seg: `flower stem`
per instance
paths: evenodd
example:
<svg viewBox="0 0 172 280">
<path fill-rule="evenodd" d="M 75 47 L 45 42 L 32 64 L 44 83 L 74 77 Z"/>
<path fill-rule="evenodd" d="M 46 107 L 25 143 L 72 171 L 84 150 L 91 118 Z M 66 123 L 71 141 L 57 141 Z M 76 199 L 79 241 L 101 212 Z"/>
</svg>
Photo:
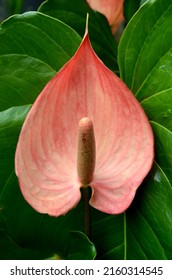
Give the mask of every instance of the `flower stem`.
<svg viewBox="0 0 172 280">
<path fill-rule="evenodd" d="M 90 195 L 90 191 L 89 187 L 85 187 L 87 188 L 83 188 L 82 191 L 83 196 L 84 210 L 84 221 L 85 233 L 89 238 L 90 234 L 90 208 L 89 203 Z"/>
</svg>

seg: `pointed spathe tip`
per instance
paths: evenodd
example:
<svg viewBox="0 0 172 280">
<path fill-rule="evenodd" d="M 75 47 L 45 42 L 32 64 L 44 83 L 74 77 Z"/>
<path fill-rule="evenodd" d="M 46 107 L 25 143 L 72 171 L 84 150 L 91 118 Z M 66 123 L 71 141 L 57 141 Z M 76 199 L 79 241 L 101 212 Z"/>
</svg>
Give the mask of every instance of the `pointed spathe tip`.
<svg viewBox="0 0 172 280">
<path fill-rule="evenodd" d="M 89 14 L 88 12 L 86 16 L 86 21 L 85 32 L 82 42 L 85 38 L 86 36 L 87 38 L 88 34 L 88 24 L 89 18 Z"/>
</svg>

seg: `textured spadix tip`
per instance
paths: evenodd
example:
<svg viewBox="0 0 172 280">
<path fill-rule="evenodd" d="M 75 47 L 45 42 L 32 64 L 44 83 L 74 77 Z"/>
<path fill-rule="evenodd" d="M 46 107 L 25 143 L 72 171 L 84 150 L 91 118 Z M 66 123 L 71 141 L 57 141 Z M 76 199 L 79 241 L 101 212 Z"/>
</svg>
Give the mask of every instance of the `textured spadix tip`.
<svg viewBox="0 0 172 280">
<path fill-rule="evenodd" d="M 93 125 L 92 121 L 87 117 L 83 117 L 79 122 L 78 129 L 78 140 L 77 161 L 77 166 L 78 176 L 81 183 L 81 186 L 85 187 L 89 185 L 93 178 L 93 175 L 95 167 L 96 150 L 95 145 L 95 141 Z"/>
<path fill-rule="evenodd" d="M 80 119 L 79 124 L 79 129 L 83 131 L 90 131 L 90 129 L 93 129 L 93 124 L 91 120 L 87 117 L 84 117 Z"/>
</svg>

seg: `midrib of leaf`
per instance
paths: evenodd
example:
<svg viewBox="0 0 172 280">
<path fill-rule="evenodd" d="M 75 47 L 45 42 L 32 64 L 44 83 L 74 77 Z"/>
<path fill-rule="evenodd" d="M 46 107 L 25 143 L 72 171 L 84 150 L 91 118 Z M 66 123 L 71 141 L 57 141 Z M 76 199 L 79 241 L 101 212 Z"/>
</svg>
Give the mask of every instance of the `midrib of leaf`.
<svg viewBox="0 0 172 280">
<path fill-rule="evenodd" d="M 172 138 L 172 131 L 171 131 L 164 126 L 163 126 L 160 124 L 154 121 L 150 121 L 150 124 L 153 124 L 157 127 L 159 127 L 163 130 L 167 132 L 167 133 L 171 135 Z M 168 183 L 172 190 L 171 180 L 170 182 L 170 180 L 166 174 L 162 166 L 159 165 L 155 159 L 154 161 L 157 165 L 166 179 Z"/>
<path fill-rule="evenodd" d="M 150 123 L 160 127 L 162 129 L 166 130 L 167 132 L 167 133 L 171 134 L 171 138 L 172 136 L 172 131 L 171 131 L 162 125 L 156 122 L 151 120 Z"/>
<path fill-rule="evenodd" d="M 124 212 L 123 215 L 123 225 L 124 231 L 123 236 L 124 240 L 122 244 L 119 244 L 119 245 L 115 247 L 110 250 L 109 250 L 104 254 L 101 256 L 103 258 L 108 255 L 114 251 L 116 251 L 117 248 L 119 248 L 123 249 L 123 257 L 124 255 L 123 259 L 126 260 L 127 260 L 127 225 L 126 216 L 126 212 Z M 104 218 L 105 219 L 100 220 L 99 223 L 102 223 L 102 221 L 104 222 L 110 218 L 108 217 L 112 217 L 111 216 L 110 214 L 109 216 Z M 95 224 L 98 224 L 98 222 L 95 222 Z"/>
<path fill-rule="evenodd" d="M 13 123 L 12 122 L 10 123 L 7 125 L 6 124 L 5 130 L 8 129 L 14 128 L 13 127 Z M 20 126 L 20 124 L 16 125 L 16 130 L 20 130 L 23 123 L 23 121 Z M 0 139 L 6 139 L 7 140 L 11 138 L 11 136 L 7 136 L 9 137 L 1 137 Z M 0 132 L 4 130 L 5 129 L 0 127 Z M 0 112 L 1 114 L 3 111 Z"/>
<path fill-rule="evenodd" d="M 143 215 L 139 210 L 137 207 L 135 207 L 137 211 L 142 218 L 145 222 L 145 223 L 149 228 L 149 229 L 152 233 L 154 237 L 159 244 L 159 245 L 161 248 L 166 259 L 167 259 L 164 249 L 161 244 L 161 243 L 158 238 L 157 236 L 148 222 Z M 136 237 L 135 237 L 134 232 L 132 232 L 129 228 L 127 229 L 133 237 L 133 239 L 135 239 L 135 241 L 140 248 L 143 253 L 146 257 L 148 259 L 149 259 L 143 248 L 142 244 L 138 242 Z"/>
<path fill-rule="evenodd" d="M 122 70 L 125 70 L 124 75 L 126 79 L 126 73 L 127 65 L 126 54 L 126 50 L 127 50 L 130 43 L 131 38 L 134 32 L 135 32 L 134 28 L 132 28 L 132 31 L 130 33 L 129 39 L 128 39 L 126 44 L 125 45 L 125 53 L 123 55 L 125 63 L 124 64 L 124 69 Z M 125 31 L 127 34 L 127 29 L 125 29 L 123 34 L 122 37 L 125 36 Z M 136 26 L 137 24 L 140 20 L 139 17 L 135 24 Z M 122 77 L 123 75 L 123 73 L 120 68 L 120 73 Z"/>
<path fill-rule="evenodd" d="M 140 244 L 137 240 L 133 233 L 134 232 L 130 232 L 132 231 L 128 228 L 127 230 L 129 231 L 136 243 L 137 243 L 138 247 L 140 247 L 140 249 L 145 256 L 148 261 L 148 258 L 146 254 Z M 127 260 L 127 259 L 126 258 L 126 260 Z"/>
<path fill-rule="evenodd" d="M 137 211 L 145 222 L 146 224 L 147 225 L 154 236 L 155 240 L 156 239 L 160 246 L 163 252 L 166 259 L 167 259 L 167 257 L 165 253 L 164 249 L 157 235 L 150 225 L 150 224 L 146 218 L 145 218 L 143 213 L 136 207 L 134 207 L 138 210 Z M 163 170 L 162 173 L 164 174 Z M 161 171 L 161 168 L 160 169 Z"/>
<path fill-rule="evenodd" d="M 124 246 L 123 244 L 124 243 L 120 244 L 117 246 L 109 250 L 105 253 L 102 255 L 101 254 L 101 259 L 106 259 L 108 255 L 114 252 L 118 249 L 121 249 L 122 250 Z"/>
<path fill-rule="evenodd" d="M 157 62 L 146 77 L 143 81 L 139 88 L 138 89 L 135 94 L 135 97 L 138 97 L 136 96 L 140 93 L 139 92 L 146 82 L 151 75 L 153 71 L 159 63 L 166 55 L 168 52 L 172 50 L 172 48 L 171 48 L 168 50 L 167 51 Z M 151 97 L 152 97 L 156 94 L 157 94 L 156 92 L 155 94 L 150 96 Z M 134 74 L 133 76 L 133 82 L 134 80 Z M 141 102 L 145 100 L 144 98 Z M 136 66 L 135 67 L 136 69 Z"/>
<path fill-rule="evenodd" d="M 156 160 L 154 160 L 154 161 L 162 173 L 168 183 L 172 190 L 172 187 L 170 182 L 167 176 L 160 165 L 158 164 Z"/>
<path fill-rule="evenodd" d="M 157 92 L 154 94 L 146 98 L 141 101 L 140 102 L 141 105 L 145 104 L 144 103 L 144 102 L 151 101 L 151 99 L 155 98 L 162 94 L 172 90 L 172 87 L 169 88 L 164 90 L 163 90 L 159 92 Z"/>
</svg>

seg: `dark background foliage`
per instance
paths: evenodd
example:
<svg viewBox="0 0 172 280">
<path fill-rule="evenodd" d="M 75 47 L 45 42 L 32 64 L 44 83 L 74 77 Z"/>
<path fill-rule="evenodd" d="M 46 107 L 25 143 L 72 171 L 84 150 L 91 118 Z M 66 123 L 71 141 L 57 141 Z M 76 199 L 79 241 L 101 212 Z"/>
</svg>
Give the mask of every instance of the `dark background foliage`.
<svg viewBox="0 0 172 280">
<path fill-rule="evenodd" d="M 37 9 L 42 2 L 44 1 L 42 0 L 0 0 L 0 21 L 1 21 L 10 16 L 17 13 L 21 13 L 27 11 L 33 10 L 37 10 Z"/>
</svg>

